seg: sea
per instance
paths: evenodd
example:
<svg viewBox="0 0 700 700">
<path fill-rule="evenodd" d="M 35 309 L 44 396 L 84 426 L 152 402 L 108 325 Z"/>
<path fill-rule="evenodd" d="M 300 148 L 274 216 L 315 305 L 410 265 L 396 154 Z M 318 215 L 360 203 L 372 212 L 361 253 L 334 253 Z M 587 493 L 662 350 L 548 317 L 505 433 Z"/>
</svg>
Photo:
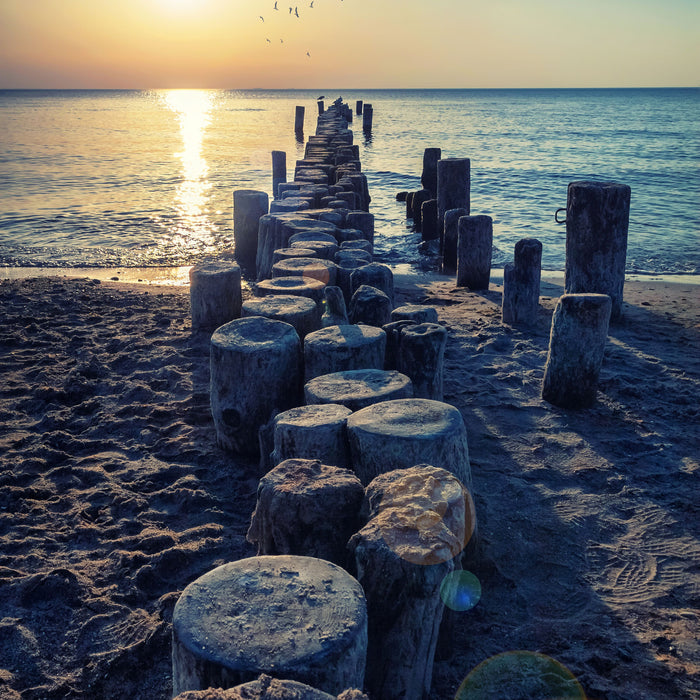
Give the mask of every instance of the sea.
<svg viewBox="0 0 700 700">
<path fill-rule="evenodd" d="M 436 265 L 435 257 L 420 251 L 420 239 L 396 194 L 419 189 L 424 149 L 440 147 L 443 157 L 466 157 L 471 159 L 471 213 L 491 215 L 494 229 L 494 268 L 512 259 L 514 244 L 522 238 L 537 238 L 543 243 L 543 270 L 564 270 L 566 226 L 555 221 L 555 210 L 566 207 L 567 183 L 578 180 L 618 181 L 632 187 L 626 272 L 641 275 L 700 275 L 700 88 L 661 89 L 328 90 L 0 90 L 0 268 L 150 268 L 184 266 L 233 252 L 233 191 L 252 188 L 272 194 L 271 150 L 286 151 L 289 180 L 296 160 L 303 158 L 305 139 L 315 131 L 318 97 L 329 103 L 340 97 L 354 109 L 359 99 L 374 106 L 372 133 L 364 133 L 360 117 L 351 124 L 372 198 L 370 210 L 375 216 L 375 257 L 382 262 L 424 270 Z M 305 106 L 304 135 L 294 133 L 295 107 Z"/>
</svg>

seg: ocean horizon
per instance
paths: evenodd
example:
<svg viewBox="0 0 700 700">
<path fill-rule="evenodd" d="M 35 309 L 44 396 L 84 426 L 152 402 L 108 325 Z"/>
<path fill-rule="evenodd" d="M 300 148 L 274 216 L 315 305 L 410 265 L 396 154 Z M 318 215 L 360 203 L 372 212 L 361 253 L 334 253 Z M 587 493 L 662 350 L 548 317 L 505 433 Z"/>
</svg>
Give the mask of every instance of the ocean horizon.
<svg viewBox="0 0 700 700">
<path fill-rule="evenodd" d="M 235 189 L 257 189 L 272 193 L 271 150 L 285 150 L 290 180 L 294 161 L 303 157 L 304 140 L 315 131 L 316 98 L 324 93 L 327 103 L 340 96 L 353 108 L 357 99 L 374 104 L 373 133 L 365 135 L 357 122 L 352 126 L 372 199 L 370 210 L 376 218 L 376 257 L 382 262 L 425 268 L 434 263 L 417 252 L 420 235 L 414 232 L 395 193 L 419 189 L 424 148 L 441 147 L 443 157 L 470 157 L 472 214 L 487 214 L 494 219 L 494 267 L 503 267 L 519 239 L 532 236 L 543 242 L 543 269 L 563 270 L 565 228 L 554 220 L 554 211 L 566 206 L 566 187 L 571 180 L 617 180 L 632 187 L 627 265 L 628 274 L 700 274 L 700 174 L 697 155 L 700 144 L 700 88 L 625 88 L 486 88 L 279 90 L 98 90 L 84 89 L 0 90 L 0 162 L 0 266 L 69 268 L 182 266 L 233 250 L 232 194 Z M 304 139 L 294 134 L 294 110 L 297 103 L 306 107 Z"/>
</svg>

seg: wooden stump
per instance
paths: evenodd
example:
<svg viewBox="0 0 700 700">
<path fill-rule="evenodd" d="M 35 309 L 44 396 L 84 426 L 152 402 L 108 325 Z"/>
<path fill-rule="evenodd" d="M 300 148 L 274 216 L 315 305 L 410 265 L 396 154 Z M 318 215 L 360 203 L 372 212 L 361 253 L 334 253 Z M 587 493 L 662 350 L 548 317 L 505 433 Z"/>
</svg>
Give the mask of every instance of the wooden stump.
<svg viewBox="0 0 700 700">
<path fill-rule="evenodd" d="M 412 398 L 414 394 L 411 379 L 400 372 L 374 369 L 360 369 L 333 373 L 316 377 L 305 384 L 304 390 L 306 404 L 339 404 L 356 411 L 382 401 L 404 398 Z"/>
<path fill-rule="evenodd" d="M 295 247 L 302 249 L 311 249 L 314 254 L 312 257 L 317 257 L 323 260 L 334 261 L 335 256 L 339 249 L 337 243 L 317 240 L 306 240 L 302 241 L 296 241 L 291 243 L 292 249 Z"/>
<path fill-rule="evenodd" d="M 264 192 L 253 190 L 235 190 L 233 194 L 233 229 L 235 245 L 235 253 L 237 261 L 246 269 L 254 270 L 257 251 L 259 222 L 260 218 L 268 214 L 268 195 Z"/>
<path fill-rule="evenodd" d="M 335 286 L 336 282 L 336 265 L 330 261 L 313 258 L 288 258 L 280 261 L 272 265 L 272 274 L 273 278 L 280 277 L 300 277 L 304 279 L 315 279 L 320 281 L 325 285 Z"/>
<path fill-rule="evenodd" d="M 514 263 L 507 263 L 504 268 L 504 279 L 502 303 L 502 322 L 509 324 L 520 324 L 531 326 L 536 323 L 539 304 L 541 269 L 542 246 L 541 242 L 535 239 L 522 239 L 515 244 Z"/>
<path fill-rule="evenodd" d="M 447 340 L 447 330 L 442 326 L 436 323 L 421 323 L 403 328 L 401 332 L 398 367 L 400 371 L 410 377 L 413 384 L 415 397 L 443 401 L 443 374 L 444 356 Z"/>
<path fill-rule="evenodd" d="M 325 287 L 324 293 L 325 299 L 325 307 L 321 321 L 322 328 L 334 325 L 347 325 L 349 322 L 342 290 L 336 286 Z"/>
<path fill-rule="evenodd" d="M 424 150 L 421 180 L 422 187 L 428 190 L 433 198 L 436 198 L 438 189 L 437 181 L 438 175 L 437 176 L 438 162 L 441 158 L 441 148 L 427 148 Z"/>
<path fill-rule="evenodd" d="M 367 484 L 378 475 L 396 468 L 407 468 L 420 464 L 430 464 L 448 471 L 455 475 L 471 491 L 471 475 L 466 428 L 460 412 L 454 407 L 444 403 L 426 399 L 415 398 L 382 402 L 353 413 L 348 419 L 348 432 L 354 468 L 363 484 Z"/>
<path fill-rule="evenodd" d="M 382 329 L 363 325 L 342 325 L 327 327 L 307 335 L 304 342 L 305 383 L 318 376 L 335 372 L 356 369 L 383 369 L 386 340 L 386 335 Z"/>
<path fill-rule="evenodd" d="M 358 229 L 362 231 L 364 239 L 369 241 L 373 246 L 375 229 L 375 222 L 374 215 L 370 213 L 362 211 L 349 211 L 345 219 L 345 225 L 341 228 Z"/>
<path fill-rule="evenodd" d="M 304 127 L 305 106 L 296 106 L 295 113 L 295 131 L 298 133 L 304 131 Z"/>
<path fill-rule="evenodd" d="M 341 249 L 334 255 L 334 262 L 341 264 L 346 261 L 357 262 L 361 265 L 372 263 L 372 255 L 365 250 L 357 249 Z"/>
<path fill-rule="evenodd" d="M 346 258 L 337 263 L 337 276 L 336 274 L 337 285 L 342 291 L 346 306 L 349 306 L 353 294 L 352 281 L 352 275 L 354 271 L 364 266 L 366 263 L 357 259 L 352 259 Z"/>
<path fill-rule="evenodd" d="M 456 283 L 458 287 L 467 287 L 471 290 L 487 290 L 489 285 L 492 251 L 493 230 L 491 217 L 482 215 L 461 217 L 458 222 L 458 245 L 457 278 Z"/>
<path fill-rule="evenodd" d="M 402 330 L 406 327 L 416 325 L 415 321 L 407 319 L 400 319 L 402 320 L 392 321 L 382 327 L 386 334 L 386 339 L 385 362 L 384 368 L 387 370 L 398 370 L 399 366 L 399 360 L 401 337 Z"/>
<path fill-rule="evenodd" d="M 347 468 L 351 465 L 346 425 L 351 410 L 338 404 L 298 406 L 278 414 L 274 419 L 274 427 L 272 460 L 273 466 L 289 459 L 296 458 L 314 460 L 318 459 L 331 466 Z"/>
<path fill-rule="evenodd" d="M 431 193 L 426 189 L 415 192 L 411 200 L 411 217 L 414 223 L 415 230 L 419 232 L 422 231 L 422 218 L 423 204 L 431 199 Z"/>
<path fill-rule="evenodd" d="M 295 277 L 278 277 L 276 278 L 259 281 L 255 286 L 256 293 L 260 296 L 275 295 L 294 295 L 306 297 L 313 299 L 316 303 L 321 304 L 323 300 L 324 290 L 326 285 L 318 279 Z"/>
<path fill-rule="evenodd" d="M 275 200 L 270 204 L 270 214 L 281 214 L 301 212 L 311 208 L 311 203 L 307 198 L 299 197 L 288 197 L 283 199 Z"/>
<path fill-rule="evenodd" d="M 437 200 L 432 198 L 423 202 L 421 206 L 421 224 L 422 240 L 425 241 L 435 240 L 440 238 L 437 223 Z"/>
<path fill-rule="evenodd" d="M 191 268 L 189 275 L 190 281 L 190 300 L 192 323 L 193 329 L 203 329 L 212 330 L 240 316 L 242 299 L 241 284 L 241 269 L 235 262 L 219 262 L 211 261 L 197 264 Z"/>
<path fill-rule="evenodd" d="M 331 694 L 337 694 L 349 687 L 363 687 L 367 640 L 367 617 L 364 593 L 357 581 L 336 565 L 319 559 L 284 555 L 253 557 L 222 565 L 202 576 L 185 588 L 175 607 L 173 615 L 173 694 L 210 687 L 229 688 L 256 679 L 260 673 L 270 673 L 303 683 Z"/>
<path fill-rule="evenodd" d="M 437 323 L 438 319 L 437 310 L 431 306 L 415 304 L 408 304 L 395 308 L 391 313 L 391 321 L 410 320 L 416 323 Z"/>
<path fill-rule="evenodd" d="M 272 155 L 273 190 L 273 199 L 279 198 L 278 190 L 279 184 L 286 183 L 287 178 L 286 159 L 286 152 L 283 151 L 273 150 Z"/>
<path fill-rule="evenodd" d="M 308 241 L 321 241 L 337 245 L 336 235 L 334 233 L 330 233 L 330 227 L 325 226 L 325 230 L 320 230 L 316 228 L 304 231 L 300 231 L 292 234 L 289 238 L 289 245 L 292 245 L 296 243 L 304 243 Z"/>
<path fill-rule="evenodd" d="M 309 333 L 321 328 L 321 314 L 319 305 L 311 299 L 294 295 L 270 295 L 265 297 L 253 297 L 242 303 L 242 317 L 260 316 L 287 323 L 293 326 L 301 340 Z"/>
<path fill-rule="evenodd" d="M 258 486 L 256 506 L 246 538 L 251 543 L 257 546 L 257 555 L 279 555 L 288 554 L 315 557 L 346 567 L 348 563 L 347 541 L 358 530 L 360 510 L 364 496 L 364 488 L 352 471 L 323 464 L 319 460 L 287 459 L 274 468 L 262 478 Z"/>
<path fill-rule="evenodd" d="M 440 251 L 443 257 L 442 264 L 442 273 L 451 275 L 456 274 L 457 268 L 458 226 L 458 219 L 469 214 L 468 210 L 464 208 L 455 208 L 445 211 L 443 221 L 443 225 L 439 232 L 441 240 Z"/>
<path fill-rule="evenodd" d="M 602 364 L 607 337 L 612 305 L 610 296 L 597 294 L 567 294 L 560 298 L 553 314 L 548 354 L 543 382 L 542 399 L 562 408 L 589 408 L 595 402 L 599 372 Z"/>
<path fill-rule="evenodd" d="M 437 161 L 437 174 L 438 190 L 437 194 L 438 204 L 438 230 L 443 230 L 445 212 L 450 209 L 459 208 L 466 209 L 468 215 L 470 211 L 470 158 L 448 158 Z"/>
<path fill-rule="evenodd" d="M 351 239 L 346 239 L 341 242 L 340 251 L 351 250 L 362 250 L 366 252 L 371 256 L 373 252 L 373 247 L 370 241 L 363 239 L 365 238 Z M 343 234 L 347 231 L 357 231 L 357 229 L 344 229 L 339 233 Z"/>
<path fill-rule="evenodd" d="M 266 423 L 274 412 L 284 410 L 300 403 L 302 362 L 300 337 L 290 324 L 257 316 L 238 319 L 218 328 L 212 336 L 210 357 L 211 371 L 210 400 L 218 443 L 222 448 L 246 455 L 256 455 L 258 451 L 257 437 L 259 428 Z"/>
<path fill-rule="evenodd" d="M 388 296 L 380 290 L 368 285 L 361 285 L 354 293 L 351 299 L 350 306 L 350 322 L 356 324 L 362 323 L 373 326 L 382 327 L 391 320 L 392 303 Z"/>
<path fill-rule="evenodd" d="M 293 247 L 288 247 L 275 250 L 273 254 L 273 264 L 281 260 L 284 260 L 289 258 L 310 257 L 318 257 L 315 251 L 309 248 Z"/>
<path fill-rule="evenodd" d="M 598 293 L 610 296 L 612 305 L 611 317 L 614 321 L 621 315 L 626 262 L 627 240 L 631 191 L 629 186 L 612 182 L 597 182 L 584 181 L 570 183 L 568 189 L 566 223 L 566 244 L 565 287 L 567 294 Z"/>
<path fill-rule="evenodd" d="M 393 309 L 394 299 L 394 295 L 393 274 L 390 268 L 386 265 L 378 263 L 370 263 L 359 268 L 351 273 L 351 282 L 353 294 L 361 285 L 368 285 L 377 288 L 386 294 L 389 298 Z"/>
</svg>

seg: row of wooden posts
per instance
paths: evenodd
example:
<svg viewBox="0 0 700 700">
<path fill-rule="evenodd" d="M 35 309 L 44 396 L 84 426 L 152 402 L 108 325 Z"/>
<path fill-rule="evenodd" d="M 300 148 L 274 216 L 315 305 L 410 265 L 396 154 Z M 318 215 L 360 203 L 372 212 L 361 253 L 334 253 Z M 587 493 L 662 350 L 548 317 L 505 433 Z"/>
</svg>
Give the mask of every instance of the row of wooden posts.
<svg viewBox="0 0 700 700">
<path fill-rule="evenodd" d="M 466 428 L 459 410 L 443 402 L 443 361 L 447 335 L 434 308 L 420 305 L 395 306 L 392 269 L 372 261 L 374 230 L 366 181 L 347 121 L 347 106 L 339 103 L 319 112 L 316 133 L 308 139 L 304 159 L 296 163 L 293 181 L 288 183 L 279 153 L 272 154 L 274 199 L 268 207 L 267 194 L 248 190 L 234 192 L 234 233 L 239 263 L 209 262 L 193 267 L 190 286 L 193 328 L 211 329 L 211 408 L 219 446 L 234 453 L 259 457 L 262 474 L 248 536 L 259 555 L 219 567 L 188 585 L 176 605 L 173 621 L 173 692 L 256 683 L 247 697 L 261 697 L 263 685 L 305 683 L 303 698 L 363 698 L 362 687 L 376 700 L 420 700 L 430 692 L 433 661 L 441 634 L 447 647 L 453 621 L 441 597 L 447 575 L 462 568 L 462 557 L 476 530 Z M 241 300 L 241 266 L 257 279 L 253 298 Z"/>
<path fill-rule="evenodd" d="M 568 185 L 566 221 L 565 295 L 560 298 L 553 317 L 542 395 L 549 403 L 565 408 L 581 408 L 593 405 L 610 322 L 621 317 L 625 273 L 630 197 L 630 186 L 613 182 L 579 181 Z M 471 161 L 467 158 L 442 158 L 440 148 L 427 148 L 424 152 L 420 191 L 399 193 L 396 199 L 406 202 L 406 212 L 425 241 L 437 240 L 444 274 L 456 274 L 456 285 L 477 291 L 489 289 L 493 241 L 493 222 L 491 216 L 471 214 Z M 542 243 L 536 239 L 522 239 L 515 245 L 513 262 L 505 264 L 502 303 L 502 321 L 508 324 L 535 325 L 538 315 L 541 275 Z"/>
</svg>

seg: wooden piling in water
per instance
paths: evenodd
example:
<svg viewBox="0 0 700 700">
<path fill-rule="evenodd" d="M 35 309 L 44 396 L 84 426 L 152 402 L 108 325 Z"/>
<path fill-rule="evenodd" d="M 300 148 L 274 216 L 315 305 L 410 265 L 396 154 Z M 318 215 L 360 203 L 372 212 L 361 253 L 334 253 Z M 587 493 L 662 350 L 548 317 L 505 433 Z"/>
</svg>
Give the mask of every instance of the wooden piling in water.
<svg viewBox="0 0 700 700">
<path fill-rule="evenodd" d="M 287 179 L 286 158 L 286 152 L 282 151 L 273 150 L 272 155 L 273 199 L 276 199 L 280 196 L 278 192 L 279 184 L 286 183 Z"/>
<path fill-rule="evenodd" d="M 458 221 L 458 239 L 457 276 L 456 287 L 467 287 L 472 290 L 487 290 L 489 285 L 492 251 L 493 229 L 491 217 L 483 215 L 461 217 Z"/>
</svg>

